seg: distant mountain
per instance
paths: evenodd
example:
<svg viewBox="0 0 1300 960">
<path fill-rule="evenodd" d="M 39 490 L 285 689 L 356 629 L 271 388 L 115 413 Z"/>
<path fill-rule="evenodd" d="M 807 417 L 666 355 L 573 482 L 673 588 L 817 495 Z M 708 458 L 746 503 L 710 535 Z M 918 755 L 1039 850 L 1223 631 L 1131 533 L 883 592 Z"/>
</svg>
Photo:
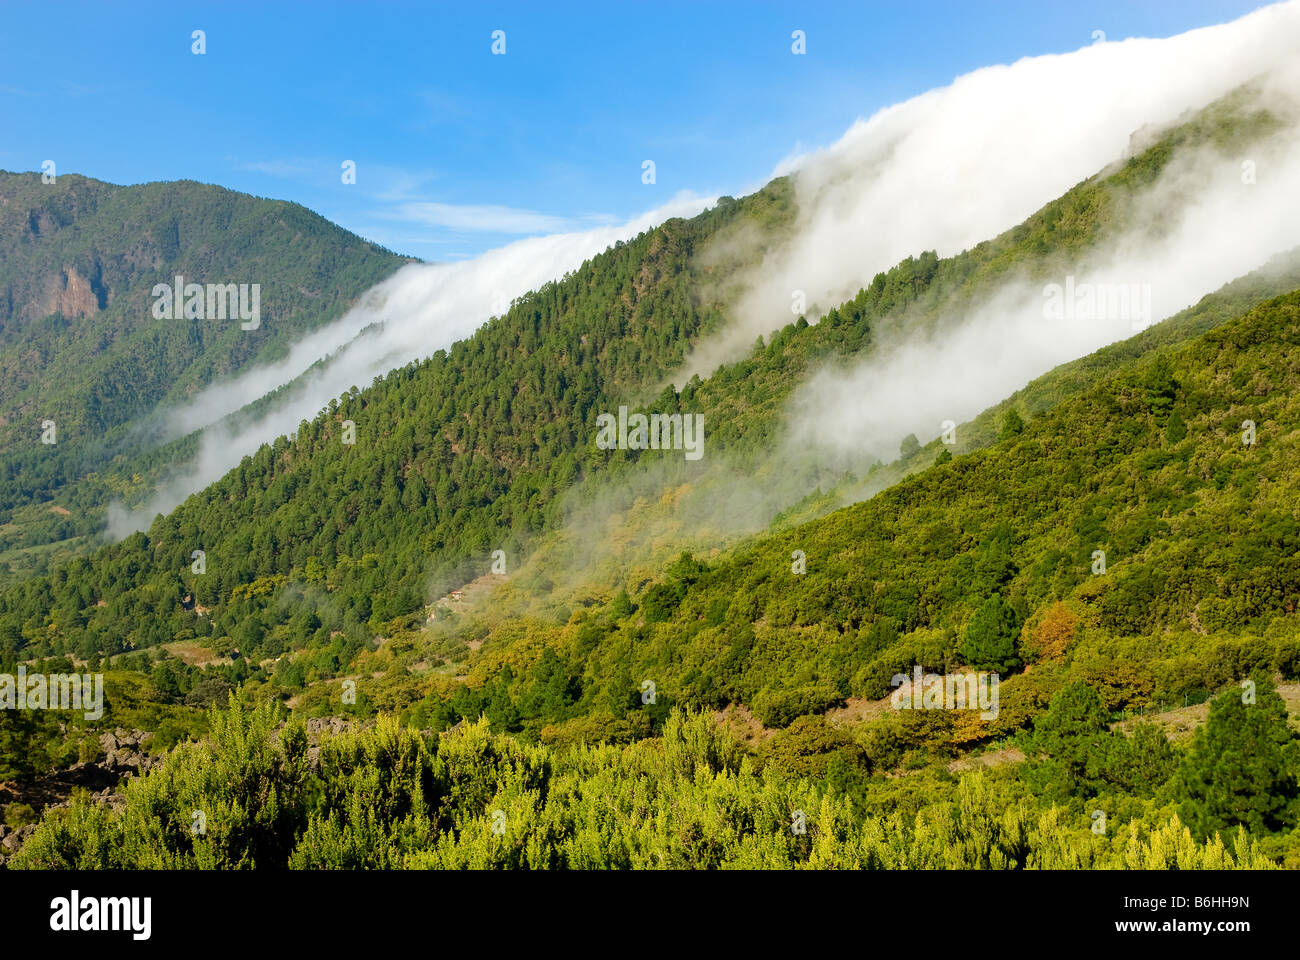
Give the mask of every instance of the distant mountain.
<svg viewBox="0 0 1300 960">
<path fill-rule="evenodd" d="M 364 291 L 406 262 L 295 204 L 257 198 L 190 181 L 119 186 L 67 173 L 46 184 L 39 174 L 0 173 L 0 566 L 6 553 L 21 571 L 33 565 L 20 551 L 90 534 L 103 527 L 103 501 L 132 478 L 111 475 L 114 460 L 148 450 L 158 438 L 154 412 L 252 364 L 274 358 L 307 332 L 339 316 Z M 259 324 L 233 319 L 169 319 L 157 316 L 155 285 L 173 285 L 178 275 L 188 284 L 259 284 Z M 62 490 L 94 473 L 97 491 L 50 503 Z M 56 447 L 42 443 L 45 422 L 53 421 Z"/>
</svg>

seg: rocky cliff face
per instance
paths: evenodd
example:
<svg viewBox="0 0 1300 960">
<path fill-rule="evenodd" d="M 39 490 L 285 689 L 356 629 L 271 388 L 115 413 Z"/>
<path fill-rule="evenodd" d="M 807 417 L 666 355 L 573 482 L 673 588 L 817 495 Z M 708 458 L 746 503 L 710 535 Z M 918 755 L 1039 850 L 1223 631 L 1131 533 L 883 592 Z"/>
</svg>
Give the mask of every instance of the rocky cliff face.
<svg viewBox="0 0 1300 960">
<path fill-rule="evenodd" d="M 58 275 L 51 277 L 47 284 L 47 297 L 37 306 L 41 316 L 58 313 L 68 318 L 92 316 L 107 304 L 108 291 L 103 288 L 96 269 L 90 277 L 82 276 L 75 267 L 64 267 Z"/>
</svg>

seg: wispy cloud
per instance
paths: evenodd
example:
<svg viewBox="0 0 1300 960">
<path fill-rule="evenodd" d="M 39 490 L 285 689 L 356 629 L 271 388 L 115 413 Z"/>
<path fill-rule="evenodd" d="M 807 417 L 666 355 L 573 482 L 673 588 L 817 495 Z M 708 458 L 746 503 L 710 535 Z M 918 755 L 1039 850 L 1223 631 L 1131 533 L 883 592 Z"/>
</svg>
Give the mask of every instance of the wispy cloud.
<svg viewBox="0 0 1300 960">
<path fill-rule="evenodd" d="M 425 170 L 411 170 L 369 162 L 362 158 L 347 158 L 356 161 L 356 183 L 359 196 L 374 207 L 365 214 L 375 219 L 461 233 L 531 236 L 573 232 L 617 224 L 619 218 L 601 213 L 561 216 L 499 204 L 451 203 L 428 198 L 429 185 L 440 178 L 438 173 Z M 323 187 L 337 184 L 343 159 L 337 158 L 311 157 L 287 157 L 233 162 L 237 169 L 280 179 L 314 183 Z M 431 237 L 423 236 L 410 242 L 429 243 Z"/>
<path fill-rule="evenodd" d="M 332 188 L 340 186 L 341 165 L 346 160 L 352 160 L 356 165 L 356 188 L 367 200 L 388 204 L 407 202 L 421 199 L 417 193 L 441 177 L 439 173 L 429 170 L 413 170 L 369 161 L 363 156 L 299 156 L 245 160 L 227 158 L 235 169 L 280 179 Z"/>
<path fill-rule="evenodd" d="M 561 217 L 528 210 L 499 205 L 460 205 L 426 201 L 413 201 L 400 204 L 392 210 L 375 213 L 381 218 L 409 222 L 457 231 L 525 235 L 569 232 L 613 223 L 616 218 L 605 215 L 589 215 L 578 218 Z"/>
<path fill-rule="evenodd" d="M 285 179 L 304 180 L 320 174 L 322 163 L 303 160 L 270 160 L 264 161 L 241 162 L 237 164 L 237 168 L 241 170 L 260 173 L 279 178 Z"/>
</svg>

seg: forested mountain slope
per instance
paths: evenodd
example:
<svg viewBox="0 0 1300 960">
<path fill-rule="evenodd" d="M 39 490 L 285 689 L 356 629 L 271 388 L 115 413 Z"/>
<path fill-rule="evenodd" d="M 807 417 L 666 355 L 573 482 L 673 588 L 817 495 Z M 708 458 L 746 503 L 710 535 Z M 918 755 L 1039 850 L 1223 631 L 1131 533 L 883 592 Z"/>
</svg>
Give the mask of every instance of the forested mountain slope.
<svg viewBox="0 0 1300 960">
<path fill-rule="evenodd" d="M 1003 674 L 1002 716 L 987 728 L 963 730 L 959 742 L 1005 735 L 1027 721 L 1067 679 L 1083 675 L 1104 683 L 1113 709 L 1208 693 L 1257 669 L 1294 676 L 1300 668 L 1300 524 L 1293 506 L 1300 491 L 1300 433 L 1296 432 L 1300 291 L 1262 305 L 1184 345 L 1160 351 L 1102 379 L 1028 422 L 1009 416 L 995 445 L 937 463 L 866 501 L 777 534 L 760 536 L 707 562 L 684 554 L 636 594 L 575 610 L 564 625 L 537 619 L 470 620 L 452 629 L 482 648 L 471 658 L 468 682 L 392 669 L 360 687 L 379 703 L 408 702 L 428 690 L 415 716 L 441 726 L 485 712 L 497 729 L 538 734 L 546 727 L 599 714 L 611 734 L 640 709 L 641 683 L 654 680 L 659 712 L 676 704 L 699 708 L 744 704 L 769 728 L 858 699 L 874 700 L 889 693 L 891 676 L 918 666 L 940 672 L 965 666 Z M 806 559 L 806 574 L 794 570 L 795 550 Z"/>
</svg>

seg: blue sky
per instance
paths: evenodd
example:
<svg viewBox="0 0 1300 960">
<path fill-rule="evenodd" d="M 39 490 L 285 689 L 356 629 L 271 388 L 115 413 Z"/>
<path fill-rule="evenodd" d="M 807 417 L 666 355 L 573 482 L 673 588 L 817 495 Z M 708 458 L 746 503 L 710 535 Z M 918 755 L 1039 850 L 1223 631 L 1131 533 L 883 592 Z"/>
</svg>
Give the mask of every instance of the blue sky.
<svg viewBox="0 0 1300 960">
<path fill-rule="evenodd" d="M 520 3 L 320 3 L 145 4 L 4 4 L 0 14 L 0 169 L 35 170 L 52 158 L 59 173 L 75 172 L 122 184 L 188 178 L 299 203 L 397 252 L 434 260 L 459 260 L 518 237 L 620 221 L 663 204 L 679 191 L 740 195 L 761 185 L 783 157 L 836 140 L 856 119 L 985 65 L 1082 47 L 1101 29 L 1111 41 L 1129 36 L 1165 36 L 1234 18 L 1260 5 L 1256 0 L 1111 0 L 1103 2 L 909 0 L 886 3 Z M 791 32 L 805 31 L 807 54 L 791 54 Z M 505 30 L 506 54 L 492 55 L 492 31 Z M 342 184 L 340 164 L 355 161 L 358 182 Z M 206 32 L 205 55 L 190 52 L 195 28 Z M 656 184 L 642 184 L 642 162 L 656 163 Z"/>
</svg>

